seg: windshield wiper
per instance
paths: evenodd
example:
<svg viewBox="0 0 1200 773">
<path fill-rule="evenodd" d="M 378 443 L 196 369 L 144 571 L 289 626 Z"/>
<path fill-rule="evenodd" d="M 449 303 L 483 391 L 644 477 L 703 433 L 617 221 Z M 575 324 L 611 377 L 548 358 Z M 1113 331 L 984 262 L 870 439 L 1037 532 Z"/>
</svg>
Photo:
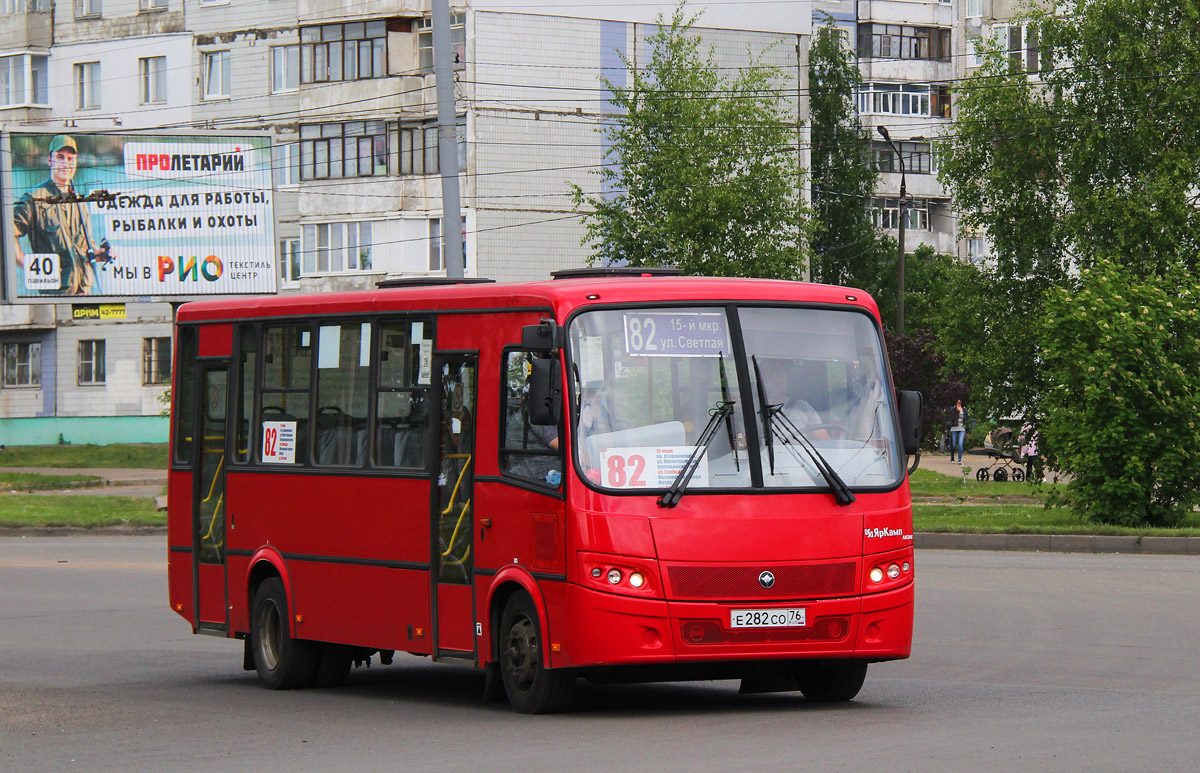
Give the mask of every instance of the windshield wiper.
<svg viewBox="0 0 1200 773">
<path fill-rule="evenodd" d="M 711 443 L 721 422 L 733 412 L 735 401 L 723 401 L 718 403 L 711 413 L 710 419 L 697 440 L 692 452 L 681 468 L 677 476 L 668 490 L 657 501 L 658 506 L 672 508 L 677 505 L 708 447 Z"/>
<path fill-rule="evenodd" d="M 752 356 L 752 363 L 754 367 L 757 390 L 761 410 L 765 444 L 767 448 L 770 474 L 775 474 L 774 436 L 775 438 L 774 418 L 778 418 L 783 431 L 780 438 L 792 451 L 792 444 L 797 445 L 806 452 L 834 493 L 835 499 L 839 505 L 847 505 L 853 503 L 856 498 L 844 481 L 829 464 L 816 448 L 783 411 L 783 404 L 769 404 L 766 399 L 765 389 L 756 356 Z"/>
<path fill-rule="evenodd" d="M 778 418 L 778 424 L 782 428 L 781 439 L 787 446 L 797 445 L 807 453 L 831 488 L 839 505 L 849 505 L 857 499 L 844 481 L 807 437 L 800 430 L 783 411 L 782 406 L 766 406 L 768 412 Z M 772 428 L 768 424 L 768 432 Z"/>
<path fill-rule="evenodd" d="M 764 429 L 764 439 L 768 454 L 770 474 L 774 475 L 775 459 L 774 455 L 773 438 L 774 434 L 771 420 L 772 414 L 771 408 L 780 409 L 782 405 L 771 406 L 767 403 L 764 384 L 759 367 L 756 355 L 751 357 L 754 368 L 758 399 L 761 407 L 762 421 Z"/>
<path fill-rule="evenodd" d="M 725 422 L 727 431 L 731 454 L 733 458 L 736 471 L 740 471 L 740 465 L 737 452 L 735 435 L 732 418 L 732 410 L 726 416 Z M 722 400 L 725 402 L 730 402 L 729 390 L 723 356 L 723 353 L 719 352 L 719 371 Z"/>
</svg>

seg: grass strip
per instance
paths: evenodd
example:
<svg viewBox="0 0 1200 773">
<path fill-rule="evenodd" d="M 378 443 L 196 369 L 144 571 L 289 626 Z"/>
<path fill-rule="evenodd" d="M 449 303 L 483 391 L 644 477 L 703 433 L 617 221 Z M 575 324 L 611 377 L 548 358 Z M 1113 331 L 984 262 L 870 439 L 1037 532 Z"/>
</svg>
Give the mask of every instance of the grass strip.
<svg viewBox="0 0 1200 773">
<path fill-rule="evenodd" d="M 62 445 L 38 446 L 9 446 L 0 452 L 0 467 L 103 468 L 167 469 L 168 463 L 168 445 L 163 444 Z"/>
<path fill-rule="evenodd" d="M 917 469 L 910 478 L 910 489 L 914 499 L 925 498 L 952 499 L 969 499 L 973 501 L 1019 501 L 1026 504 L 1043 502 L 1049 492 L 1055 488 L 1055 484 L 1038 484 L 1008 481 L 999 483 L 992 481 L 979 481 L 971 477 L 965 480 L 929 470 Z"/>
<path fill-rule="evenodd" d="M 154 499 L 147 497 L 122 497 L 118 496 L 3 494 L 0 498 L 0 528 L 72 527 L 89 528 L 120 526 L 166 526 L 166 512 L 156 512 Z"/>
<path fill-rule="evenodd" d="M 95 486 L 102 482 L 101 477 L 89 475 L 45 475 L 30 473 L 13 473 L 0 470 L 0 491 L 34 491 L 57 490 Z"/>
<path fill-rule="evenodd" d="M 1123 527 L 1084 522 L 1065 508 L 1046 508 L 1040 505 L 989 505 L 913 503 L 914 530 L 920 532 L 1022 534 L 1057 534 L 1119 536 L 1200 536 L 1200 513 L 1191 513 L 1177 528 Z"/>
</svg>

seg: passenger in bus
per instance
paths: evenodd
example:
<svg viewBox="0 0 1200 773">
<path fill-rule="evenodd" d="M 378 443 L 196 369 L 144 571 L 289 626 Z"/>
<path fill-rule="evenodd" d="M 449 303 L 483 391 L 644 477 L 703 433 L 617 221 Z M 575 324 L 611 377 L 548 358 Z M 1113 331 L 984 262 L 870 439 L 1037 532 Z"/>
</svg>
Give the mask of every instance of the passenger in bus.
<svg viewBox="0 0 1200 773">
<path fill-rule="evenodd" d="M 506 473 L 556 486 L 561 482 L 561 473 L 562 467 L 557 426 L 530 425 L 522 413 L 517 412 L 509 421 L 508 437 L 522 438 L 516 447 L 531 453 L 509 455 L 506 460 Z"/>
<path fill-rule="evenodd" d="M 758 369 L 762 379 L 767 400 L 770 405 L 780 405 L 784 415 L 800 430 L 824 423 L 822 417 L 812 405 L 800 395 L 804 393 L 804 385 L 794 361 L 777 358 L 757 358 Z M 829 439 L 829 434 L 825 429 L 813 432 L 809 439 Z"/>
<path fill-rule="evenodd" d="M 603 388 L 591 387 L 583 387 L 582 392 L 577 430 L 580 461 L 584 469 L 596 468 L 599 464 L 599 458 L 593 459 L 587 438 L 616 431 L 619 427 L 605 404 Z"/>
<path fill-rule="evenodd" d="M 879 380 L 864 373 L 858 373 L 852 377 L 849 390 L 849 400 L 845 423 L 852 438 L 867 440 L 877 437 L 882 430 L 881 421 L 887 410 L 886 400 L 881 389 Z"/>
</svg>

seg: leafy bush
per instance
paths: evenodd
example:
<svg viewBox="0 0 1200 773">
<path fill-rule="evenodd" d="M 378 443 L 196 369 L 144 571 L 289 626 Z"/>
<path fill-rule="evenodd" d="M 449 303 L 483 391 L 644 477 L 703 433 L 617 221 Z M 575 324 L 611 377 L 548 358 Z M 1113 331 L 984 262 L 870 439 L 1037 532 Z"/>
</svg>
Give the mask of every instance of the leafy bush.
<svg viewBox="0 0 1200 773">
<path fill-rule="evenodd" d="M 1097 524 L 1173 526 L 1200 500 L 1200 465 L 1193 463 L 1200 441 L 1200 284 L 1181 269 L 1171 267 L 1160 277 L 1143 278 L 1113 264 L 1099 263 L 1082 273 L 1077 293 L 1058 288 L 1049 289 L 1041 334 L 1047 382 L 1055 385 L 1043 396 L 1041 436 L 1057 467 L 1072 476 L 1065 500 L 1079 514 Z"/>
</svg>

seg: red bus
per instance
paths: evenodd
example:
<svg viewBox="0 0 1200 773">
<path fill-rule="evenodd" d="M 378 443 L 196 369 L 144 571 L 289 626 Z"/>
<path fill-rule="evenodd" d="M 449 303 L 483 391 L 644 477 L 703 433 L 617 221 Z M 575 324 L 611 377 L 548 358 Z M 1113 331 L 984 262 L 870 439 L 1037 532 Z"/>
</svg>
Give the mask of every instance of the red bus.
<svg viewBox="0 0 1200 773">
<path fill-rule="evenodd" d="M 809 700 L 846 701 L 859 693 L 869 663 L 905 658 L 910 654 L 914 593 L 913 537 L 906 460 L 918 450 L 921 395 L 893 390 L 876 304 L 860 290 L 793 282 L 672 276 L 669 271 L 557 271 L 551 281 L 503 284 L 482 280 L 391 282 L 374 291 L 192 302 L 178 309 L 168 521 L 170 604 L 199 633 L 244 640 L 243 666 L 277 689 L 340 684 L 353 666 L 377 658 L 388 665 L 397 651 L 483 668 L 486 699 L 508 699 L 519 712 L 540 713 L 566 709 L 578 678 L 607 682 L 741 678 L 743 691 L 800 690 Z"/>
</svg>

